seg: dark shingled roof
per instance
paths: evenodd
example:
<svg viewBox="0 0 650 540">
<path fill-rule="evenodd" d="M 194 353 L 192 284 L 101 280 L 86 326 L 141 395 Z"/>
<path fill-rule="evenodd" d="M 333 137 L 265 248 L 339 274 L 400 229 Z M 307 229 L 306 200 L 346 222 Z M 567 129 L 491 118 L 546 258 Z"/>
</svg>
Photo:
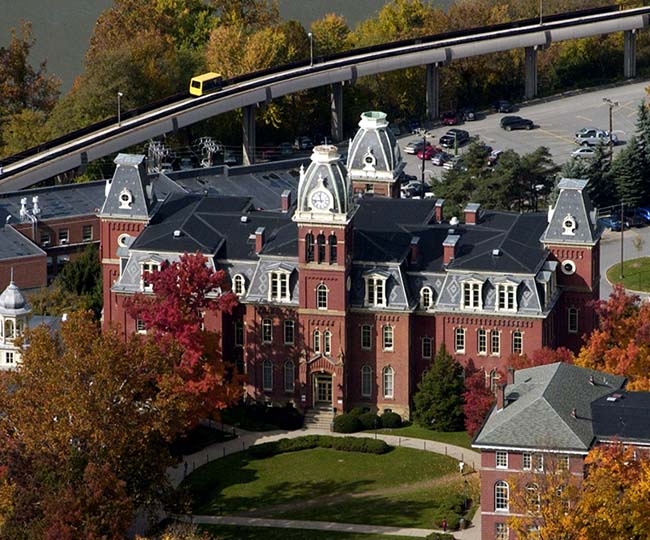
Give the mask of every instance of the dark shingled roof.
<svg viewBox="0 0 650 540">
<path fill-rule="evenodd" d="M 650 392 L 638 392 L 616 391 L 593 402 L 591 408 L 595 434 L 598 439 L 628 441 L 650 440 Z"/>
</svg>

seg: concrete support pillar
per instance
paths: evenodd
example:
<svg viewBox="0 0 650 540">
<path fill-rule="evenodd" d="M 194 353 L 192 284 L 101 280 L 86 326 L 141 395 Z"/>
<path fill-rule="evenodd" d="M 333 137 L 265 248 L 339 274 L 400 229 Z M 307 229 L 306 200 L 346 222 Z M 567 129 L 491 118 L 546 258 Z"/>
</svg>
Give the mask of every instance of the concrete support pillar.
<svg viewBox="0 0 650 540">
<path fill-rule="evenodd" d="M 248 105 L 243 108 L 243 118 L 242 127 L 243 131 L 242 158 L 242 164 L 247 165 L 255 164 L 256 132 L 256 126 L 255 122 L 256 116 L 256 105 Z"/>
<path fill-rule="evenodd" d="M 636 30 L 629 30 L 624 32 L 624 77 L 628 78 L 632 78 L 636 77 Z"/>
<path fill-rule="evenodd" d="M 538 87 L 537 80 L 537 47 L 525 47 L 525 99 L 533 99 L 537 94 Z"/>
<path fill-rule="evenodd" d="M 340 82 L 331 84 L 330 102 L 331 118 L 331 140 L 336 143 L 343 141 L 343 86 Z"/>
<path fill-rule="evenodd" d="M 426 64 L 426 120 L 432 120 L 439 117 L 439 96 L 440 92 L 439 85 L 439 64 Z"/>
</svg>

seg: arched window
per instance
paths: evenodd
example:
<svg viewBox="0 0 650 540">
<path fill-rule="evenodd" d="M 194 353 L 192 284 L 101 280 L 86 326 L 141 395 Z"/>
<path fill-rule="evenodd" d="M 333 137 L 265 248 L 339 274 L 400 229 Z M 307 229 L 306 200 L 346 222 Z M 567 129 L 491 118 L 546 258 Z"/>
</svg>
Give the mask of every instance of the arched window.
<svg viewBox="0 0 650 540">
<path fill-rule="evenodd" d="M 364 365 L 361 369 L 361 393 L 363 397 L 371 397 L 372 393 L 372 369 L 369 365 Z"/>
<path fill-rule="evenodd" d="M 337 261 L 337 239 L 336 235 L 332 234 L 329 237 L 330 264 L 335 264 Z"/>
<path fill-rule="evenodd" d="M 509 487 L 506 481 L 497 481 L 495 485 L 494 499 L 495 501 L 495 511 L 508 511 L 509 507 Z"/>
<path fill-rule="evenodd" d="M 244 277 L 240 274 L 236 274 L 233 278 L 233 292 L 238 296 L 242 296 L 245 292 L 245 281 Z"/>
<path fill-rule="evenodd" d="M 284 363 L 284 392 L 293 392 L 295 388 L 295 366 L 293 361 L 289 360 Z"/>
<path fill-rule="evenodd" d="M 325 331 L 323 334 L 323 351 L 325 355 L 330 356 L 331 354 L 331 339 L 332 335 L 330 331 Z"/>
<path fill-rule="evenodd" d="M 313 347 L 314 353 L 320 353 L 321 351 L 321 334 L 319 330 L 315 330 L 313 333 Z"/>
<path fill-rule="evenodd" d="M 423 287 L 420 292 L 420 305 L 422 309 L 428 309 L 432 306 L 433 298 L 432 291 L 430 287 Z"/>
<path fill-rule="evenodd" d="M 317 248 L 318 262 L 320 263 L 324 262 L 325 258 L 326 247 L 325 244 L 325 237 L 322 233 L 317 236 Z"/>
<path fill-rule="evenodd" d="M 382 369 L 382 389 L 384 398 L 393 398 L 394 394 L 394 371 L 392 367 L 388 366 Z"/>
<path fill-rule="evenodd" d="M 305 241 L 306 259 L 307 262 L 314 262 L 314 237 L 312 233 L 308 233 L 305 237 Z"/>
<path fill-rule="evenodd" d="M 327 309 L 328 305 L 328 287 L 322 283 L 317 286 L 316 291 L 317 309 Z"/>
<path fill-rule="evenodd" d="M 512 350 L 513 354 L 521 355 L 523 352 L 523 335 L 521 331 L 517 330 L 512 333 Z"/>
<path fill-rule="evenodd" d="M 270 360 L 267 359 L 263 361 L 263 390 L 268 391 L 273 391 L 273 368 L 272 364 Z"/>
<path fill-rule="evenodd" d="M 535 483 L 528 483 L 526 486 L 526 496 L 527 508 L 529 512 L 538 513 L 540 510 L 541 502 L 538 485 Z"/>
<path fill-rule="evenodd" d="M 427 336 L 426 336 L 422 338 L 422 358 L 429 359 L 432 357 L 432 338 Z"/>
<path fill-rule="evenodd" d="M 490 373 L 490 389 L 492 392 L 496 391 L 500 378 L 501 378 L 500 375 L 496 369 L 493 369 Z"/>
<path fill-rule="evenodd" d="M 394 346 L 394 342 L 393 340 L 394 334 L 394 330 L 392 326 L 388 325 L 384 325 L 382 332 L 383 346 L 383 350 L 392 351 Z"/>
<path fill-rule="evenodd" d="M 14 324 L 13 320 L 7 320 L 5 321 L 4 330 L 4 334 L 6 339 L 12 339 L 15 337 L 14 334 Z"/>
</svg>

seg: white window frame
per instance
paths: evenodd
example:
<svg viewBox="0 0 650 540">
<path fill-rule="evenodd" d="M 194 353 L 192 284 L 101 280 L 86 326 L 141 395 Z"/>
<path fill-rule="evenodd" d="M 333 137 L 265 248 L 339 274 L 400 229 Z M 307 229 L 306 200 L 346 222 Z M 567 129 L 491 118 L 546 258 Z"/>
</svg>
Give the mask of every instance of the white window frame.
<svg viewBox="0 0 650 540">
<path fill-rule="evenodd" d="M 383 397 L 390 399 L 394 397 L 394 370 L 391 366 L 387 366 L 382 369 L 382 389 Z"/>
<path fill-rule="evenodd" d="M 264 318 L 261 323 L 262 343 L 272 343 L 273 339 L 273 328 L 272 319 L 268 318 Z"/>
<path fill-rule="evenodd" d="M 509 529 L 506 523 L 499 522 L 495 524 L 495 540 L 509 540 Z"/>
<path fill-rule="evenodd" d="M 427 359 L 431 359 L 433 355 L 432 356 L 433 346 L 433 339 L 427 335 L 422 338 L 422 358 Z"/>
<path fill-rule="evenodd" d="M 143 320 L 138 318 L 135 323 L 136 328 L 136 332 L 140 334 L 146 334 L 147 332 L 146 326 L 144 321 Z"/>
<path fill-rule="evenodd" d="M 532 454 L 530 453 L 523 453 L 522 456 L 522 469 L 525 470 L 532 470 Z"/>
<path fill-rule="evenodd" d="M 467 281 L 462 283 L 462 288 L 461 303 L 463 309 L 471 309 L 473 310 L 482 309 L 483 305 L 482 296 L 482 291 L 483 283 L 478 281 Z"/>
<path fill-rule="evenodd" d="M 361 326 L 360 342 L 361 341 L 360 345 L 362 350 L 372 350 L 372 326 L 365 324 Z"/>
<path fill-rule="evenodd" d="M 539 512 L 541 508 L 541 499 L 539 491 L 539 485 L 533 482 L 531 482 L 526 484 L 525 488 L 527 505 L 530 507 L 534 507 L 535 512 Z"/>
<path fill-rule="evenodd" d="M 264 391 L 273 391 L 273 366 L 271 360 L 265 359 L 262 364 L 262 385 Z"/>
<path fill-rule="evenodd" d="M 284 392 L 290 393 L 295 391 L 295 363 L 291 360 L 287 360 L 284 364 L 283 374 L 284 376 Z"/>
<path fill-rule="evenodd" d="M 496 300 L 496 311 L 517 312 L 517 304 L 516 297 L 517 285 L 509 283 L 497 283 Z"/>
<path fill-rule="evenodd" d="M 541 453 L 535 453 L 532 457 L 533 468 L 534 472 L 543 472 L 544 470 L 544 455 Z"/>
<path fill-rule="evenodd" d="M 455 353 L 461 354 L 465 354 L 466 342 L 466 328 L 459 327 L 454 329 L 454 347 Z"/>
<path fill-rule="evenodd" d="M 512 353 L 516 355 L 523 355 L 523 332 L 519 330 L 515 330 L 512 335 Z"/>
<path fill-rule="evenodd" d="M 15 361 L 15 356 L 13 351 L 6 351 L 5 354 L 5 363 L 9 365 L 13 365 Z"/>
<path fill-rule="evenodd" d="M 487 355 L 487 330 L 483 328 L 479 328 L 477 331 L 477 354 L 482 355 Z"/>
<path fill-rule="evenodd" d="M 431 287 L 423 287 L 420 291 L 420 305 L 422 309 L 429 310 L 433 305 L 433 293 Z"/>
<path fill-rule="evenodd" d="M 362 397 L 372 397 L 372 368 L 368 365 L 363 365 L 361 369 L 361 393 Z"/>
<path fill-rule="evenodd" d="M 323 283 L 320 283 L 316 288 L 316 303 L 317 309 L 324 310 L 328 310 L 328 295 L 329 291 L 327 286 Z"/>
<path fill-rule="evenodd" d="M 365 286 L 366 291 L 365 299 L 366 305 L 374 307 L 386 307 L 386 289 L 387 277 L 376 275 L 365 276 L 366 288 Z"/>
<path fill-rule="evenodd" d="M 276 269 L 269 272 L 268 276 L 269 282 L 268 301 L 287 302 L 291 300 L 290 293 L 290 272 Z"/>
<path fill-rule="evenodd" d="M 241 274 L 237 274 L 233 276 L 232 283 L 232 288 L 234 293 L 238 296 L 242 296 L 246 293 L 245 280 L 244 276 Z"/>
<path fill-rule="evenodd" d="M 562 454 L 558 456 L 557 461 L 558 465 L 557 467 L 558 471 L 569 471 L 570 467 L 570 456 L 566 454 Z"/>
<path fill-rule="evenodd" d="M 321 353 L 321 334 L 320 330 L 314 330 L 312 336 L 312 344 L 314 353 Z"/>
<path fill-rule="evenodd" d="M 295 342 L 295 321 L 291 319 L 284 320 L 284 343 L 288 345 L 293 345 Z"/>
<path fill-rule="evenodd" d="M 89 242 L 93 241 L 93 226 L 91 225 L 83 225 L 82 228 L 82 238 L 83 242 Z"/>
<path fill-rule="evenodd" d="M 567 321 L 568 327 L 567 329 L 569 334 L 577 334 L 579 331 L 579 312 L 578 308 L 574 307 L 569 307 L 567 310 Z"/>
<path fill-rule="evenodd" d="M 332 346 L 332 335 L 331 331 L 327 330 L 323 332 L 323 354 L 327 356 L 331 356 Z"/>
<path fill-rule="evenodd" d="M 494 506 L 496 512 L 509 512 L 509 487 L 508 483 L 502 480 L 500 480 L 495 483 L 494 488 Z"/>
<path fill-rule="evenodd" d="M 497 450 L 495 453 L 495 464 L 496 468 L 501 469 L 508 469 L 508 452 L 504 450 Z"/>
<path fill-rule="evenodd" d="M 390 325 L 383 325 L 382 330 L 382 349 L 385 351 L 394 351 L 394 327 Z"/>
<path fill-rule="evenodd" d="M 59 229 L 57 233 L 59 242 L 60 245 L 64 245 L 69 243 L 70 242 L 69 229 Z"/>
<path fill-rule="evenodd" d="M 501 353 L 501 331 L 494 329 L 490 331 L 490 350 L 492 356 L 499 356 Z"/>
<path fill-rule="evenodd" d="M 160 263 L 153 261 L 145 261 L 140 264 L 141 271 L 140 276 L 140 287 L 142 291 L 149 292 L 153 292 L 153 284 L 146 281 L 144 277 L 147 272 L 152 274 L 157 271 L 160 271 Z"/>
</svg>

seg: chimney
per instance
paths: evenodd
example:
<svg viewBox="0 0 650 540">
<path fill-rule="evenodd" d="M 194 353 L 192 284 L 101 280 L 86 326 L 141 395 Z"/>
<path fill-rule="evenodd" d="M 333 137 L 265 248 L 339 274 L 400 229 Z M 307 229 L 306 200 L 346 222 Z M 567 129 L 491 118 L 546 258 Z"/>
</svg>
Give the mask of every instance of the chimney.
<svg viewBox="0 0 650 540">
<path fill-rule="evenodd" d="M 289 210 L 291 206 L 291 191 L 289 190 L 284 190 L 281 194 L 281 209 L 283 213 L 287 213 Z"/>
<path fill-rule="evenodd" d="M 262 250 L 264 246 L 265 238 L 265 227 L 258 227 L 255 232 L 255 251 L 258 255 Z"/>
<path fill-rule="evenodd" d="M 514 384 L 515 373 L 515 369 L 514 368 L 509 366 L 507 369 L 507 384 L 509 385 Z"/>
<path fill-rule="evenodd" d="M 456 256 L 456 246 L 461 236 L 453 234 L 449 234 L 443 242 L 443 264 L 448 265 Z"/>
<path fill-rule="evenodd" d="M 435 205 L 434 214 L 434 218 L 436 223 L 442 223 L 443 221 L 443 213 L 444 199 L 437 199 Z"/>
<path fill-rule="evenodd" d="M 410 245 L 410 249 L 409 260 L 410 264 L 417 264 L 420 258 L 420 247 L 419 245 L 420 241 L 420 237 L 414 236 L 411 240 Z"/>
<path fill-rule="evenodd" d="M 38 204 L 39 200 L 39 196 L 34 196 L 32 199 L 33 204 L 33 208 L 32 213 L 36 216 L 40 214 L 41 210 Z"/>
<path fill-rule="evenodd" d="M 468 203 L 464 210 L 465 222 L 466 225 L 476 225 L 479 221 L 479 214 L 480 204 L 476 203 Z"/>
<path fill-rule="evenodd" d="M 496 396 L 496 410 L 499 411 L 505 408 L 506 403 L 505 402 L 505 395 L 506 383 L 501 383 L 497 385 Z"/>
</svg>

